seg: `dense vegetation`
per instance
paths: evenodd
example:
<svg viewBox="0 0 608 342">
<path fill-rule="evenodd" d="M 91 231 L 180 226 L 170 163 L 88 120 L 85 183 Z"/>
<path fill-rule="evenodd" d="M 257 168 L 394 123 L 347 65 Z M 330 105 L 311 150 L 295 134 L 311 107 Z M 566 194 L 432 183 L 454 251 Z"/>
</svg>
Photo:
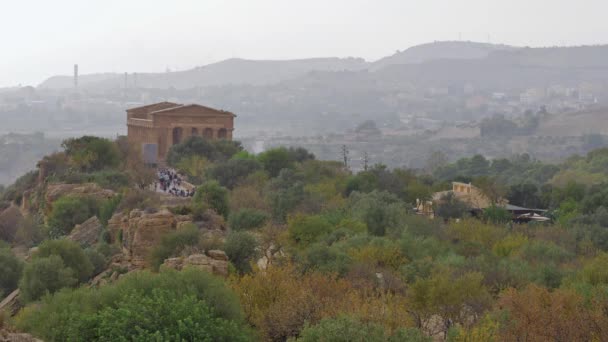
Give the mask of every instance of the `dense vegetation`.
<svg viewBox="0 0 608 342">
<path fill-rule="evenodd" d="M 20 286 L 27 301 L 39 300 L 39 304 L 27 306 L 15 319 L 16 326 L 51 341 L 66 340 L 147 340 L 151 339 L 309 341 L 427 341 L 431 338 L 444 338 L 453 341 L 502 341 L 524 336 L 530 340 L 598 341 L 608 339 L 608 194 L 604 186 L 608 181 L 608 150 L 597 150 L 584 157 L 574 157 L 559 165 L 543 164 L 526 155 L 490 160 L 478 155 L 449 164 L 440 156 L 434 156 L 435 165 L 426 174 L 376 165 L 354 175 L 339 162 L 317 161 L 307 150 L 278 148 L 254 156 L 242 150 L 238 143 L 212 142 L 193 137 L 170 151 L 170 162 L 185 173 L 198 188 L 189 205 L 172 210 L 204 219 L 210 209 L 227 219 L 230 232 L 220 242 L 204 235 L 192 224 L 165 235 L 150 257 L 153 273 L 136 272 L 99 288 L 77 287 L 102 269 L 113 247 L 103 241 L 87 250 L 61 239 L 44 241 L 24 267 L 8 248 L 0 249 L 0 269 L 12 275 L 0 284 L 4 293 Z M 469 217 L 467 206 L 452 197 L 436 210 L 440 219 L 432 220 L 412 213 L 416 199 L 429 199 L 434 192 L 449 189 L 451 180 L 472 182 L 493 199 L 507 197 L 513 204 L 547 209 L 553 220 L 545 224 L 512 224 L 500 207 L 491 208 L 478 218 Z M 154 194 L 139 186 L 142 177 L 128 171 L 134 163 L 119 143 L 110 143 L 118 152 L 118 162 L 99 163 L 92 159 L 76 167 L 68 154 L 65 170 L 51 175 L 56 179 L 68 179 L 70 174 L 124 173 L 132 186 L 117 189 L 121 195 L 105 203 L 79 202 L 85 215 L 158 207 Z M 159 267 L 166 258 L 209 249 L 223 249 L 234 267 L 225 282 L 195 270 L 172 272 Z M 60 217 L 75 218 L 70 198 L 60 200 L 67 209 L 52 208 L 36 226 L 45 239 L 50 231 L 58 238 L 66 234 L 82 217 L 68 222 Z M 6 201 L 18 201 L 17 189 L 28 189 L 24 180 L 8 188 L 3 196 Z M 116 158 L 107 147 L 91 158 Z M 50 230 L 56 219 L 62 222 L 59 230 Z M 10 240 L 14 246 L 23 242 Z"/>
</svg>

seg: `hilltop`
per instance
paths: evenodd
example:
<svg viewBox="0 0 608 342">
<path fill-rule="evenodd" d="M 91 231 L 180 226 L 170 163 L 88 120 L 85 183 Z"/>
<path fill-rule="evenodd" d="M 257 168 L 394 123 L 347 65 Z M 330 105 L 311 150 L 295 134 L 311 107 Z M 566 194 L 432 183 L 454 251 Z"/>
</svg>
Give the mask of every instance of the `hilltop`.
<svg viewBox="0 0 608 342">
<path fill-rule="evenodd" d="M 607 148 L 557 164 L 542 163 L 525 154 L 491 160 L 479 155 L 450 163 L 442 152 L 433 153 L 424 171 L 388 168 L 380 164 L 355 173 L 339 161 L 319 161 L 306 149 L 277 147 L 256 155 L 245 152 L 239 142 L 192 137 L 171 148 L 169 162 L 180 182 L 197 188 L 193 195 L 174 197 L 156 187 L 159 175 L 143 164 L 122 137 L 115 141 L 89 136 L 64 141 L 63 150 L 41 159 L 36 170 L 0 192 L 0 290 L 7 299 L 0 301 L 0 338 L 17 329 L 48 341 L 137 339 L 150 340 L 155 336 L 197 337 L 233 341 L 318 341 L 320 335 L 330 340 L 368 340 L 371 332 L 379 337 L 373 341 L 433 341 L 450 335 L 462 340 L 480 336 L 483 341 L 510 340 L 523 334 L 542 341 L 549 334 L 563 340 L 606 340 L 606 304 L 608 233 Z M 543 213 L 543 222 L 522 224 L 521 210 Z M 466 197 L 455 185 L 476 190 L 475 198 Z"/>
<path fill-rule="evenodd" d="M 397 51 L 394 55 L 382 58 L 371 65 L 371 70 L 378 70 L 390 65 L 409 64 L 418 64 L 435 60 L 448 59 L 482 59 L 487 57 L 492 53 L 496 51 L 507 51 L 516 50 L 517 48 L 511 46 L 495 44 L 474 42 L 456 41 L 445 41 L 443 42 L 436 42 L 418 45 L 407 49 L 403 51 Z"/>
</svg>

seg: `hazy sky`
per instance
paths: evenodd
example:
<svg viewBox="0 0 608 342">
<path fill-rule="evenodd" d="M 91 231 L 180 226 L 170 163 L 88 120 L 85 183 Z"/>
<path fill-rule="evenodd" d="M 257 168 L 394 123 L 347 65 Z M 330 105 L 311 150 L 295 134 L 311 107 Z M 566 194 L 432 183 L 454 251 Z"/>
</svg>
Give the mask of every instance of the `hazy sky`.
<svg viewBox="0 0 608 342">
<path fill-rule="evenodd" d="M 167 68 L 184 69 L 232 57 L 256 59 L 279 59 L 334 56 L 355 56 L 373 60 L 417 44 L 438 40 L 469 40 L 501 43 L 532 46 L 596 44 L 608 42 L 608 0 L 299 0 L 4 0 L 0 0 L 0 86 L 23 84 L 37 84 L 51 75 L 71 74 L 73 63 L 79 63 L 81 73 L 109 71 L 124 72 L 162 71 Z"/>
</svg>

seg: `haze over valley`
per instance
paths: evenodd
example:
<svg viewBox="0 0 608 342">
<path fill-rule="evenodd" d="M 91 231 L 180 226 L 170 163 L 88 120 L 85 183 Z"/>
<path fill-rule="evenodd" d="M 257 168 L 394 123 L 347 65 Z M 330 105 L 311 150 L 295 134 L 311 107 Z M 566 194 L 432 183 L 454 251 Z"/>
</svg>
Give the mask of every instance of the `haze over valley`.
<svg viewBox="0 0 608 342">
<path fill-rule="evenodd" d="M 479 153 L 495 157 L 525 153 L 542 160 L 558 160 L 605 145 L 608 93 L 608 45 L 532 48 L 462 41 L 443 41 L 414 46 L 374 61 L 367 61 L 362 58 L 323 58 L 288 60 L 257 60 L 231 59 L 186 70 L 157 73 L 136 72 L 88 74 L 85 65 L 79 65 L 77 80 L 73 74 L 52 76 L 36 85 L 0 89 L 0 118 L 4 124 L 0 133 L 30 134 L 42 131 L 47 141 L 10 165 L 0 165 L 0 183 L 9 183 L 24 171 L 33 167 L 36 160 L 63 138 L 87 134 L 112 137 L 126 133 L 124 110 L 128 108 L 166 100 L 181 103 L 200 103 L 238 113 L 239 124 L 234 133 L 252 151 L 282 144 L 307 146 L 322 159 L 336 160 L 344 144 L 352 150 L 353 167 L 360 168 L 363 155 L 367 153 L 374 163 L 420 168 L 431 151 L 442 151 L 454 159 Z M 2 146 L 8 155 L 15 154 L 17 138 Z M 487 125 L 494 125 L 499 134 L 488 134 Z M 513 126 L 529 126 L 521 130 L 507 128 Z M 74 71 L 69 64 L 65 70 Z"/>
</svg>

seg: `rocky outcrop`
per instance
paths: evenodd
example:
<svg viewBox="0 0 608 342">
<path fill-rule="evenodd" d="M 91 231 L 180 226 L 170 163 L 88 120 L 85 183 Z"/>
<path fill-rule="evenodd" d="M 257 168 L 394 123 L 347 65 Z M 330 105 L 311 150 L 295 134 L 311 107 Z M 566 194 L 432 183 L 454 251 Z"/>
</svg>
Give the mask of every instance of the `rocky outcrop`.
<svg viewBox="0 0 608 342">
<path fill-rule="evenodd" d="M 224 231 L 227 229 L 227 225 L 223 217 L 212 210 L 209 209 L 204 212 L 202 220 L 196 223 L 201 229 L 212 230 L 220 230 Z"/>
<path fill-rule="evenodd" d="M 0 330 L 0 342 L 41 342 L 43 341 L 36 338 L 29 334 L 22 333 L 10 332 L 4 330 Z"/>
<path fill-rule="evenodd" d="M 127 214 L 123 213 L 114 214 L 108 222 L 107 228 L 113 242 L 121 242 L 123 252 L 128 258 L 130 263 L 138 269 L 146 266 L 151 250 L 160 243 L 164 235 L 190 224 L 195 224 L 201 232 L 203 239 L 212 240 L 221 240 L 226 232 L 226 224 L 223 217 L 210 210 L 205 212 L 201 221 L 193 222 L 191 215 L 175 215 L 165 208 L 157 212 L 144 211 L 136 209 Z M 199 260 L 194 257 L 188 263 L 199 266 L 217 274 L 227 274 L 228 259 L 224 252 L 211 250 Z M 184 258 L 175 258 L 168 263 L 172 265 L 177 269 L 181 269 Z M 197 251 L 189 251 L 194 254 Z"/>
<path fill-rule="evenodd" d="M 193 254 L 186 257 L 167 258 L 161 267 L 170 268 L 178 270 L 181 270 L 186 267 L 192 267 L 225 277 L 228 276 L 228 258 L 223 251 L 216 250 L 207 252 L 210 255 L 200 254 Z"/>
<path fill-rule="evenodd" d="M 128 228 L 129 224 L 129 215 L 121 213 L 115 213 L 108 221 L 107 228 L 110 235 L 111 242 L 116 243 L 118 242 L 122 244 L 122 232 Z"/>
<path fill-rule="evenodd" d="M 45 200 L 46 204 L 49 209 L 54 201 L 63 196 L 69 195 L 74 196 L 84 196 L 91 197 L 98 200 L 103 200 L 108 199 L 114 196 L 115 192 L 111 190 L 101 188 L 100 186 L 94 183 L 73 184 L 57 183 L 47 185 L 45 196 Z"/>
<path fill-rule="evenodd" d="M 16 313 L 22 306 L 21 302 L 20 301 L 20 290 L 18 289 L 12 292 L 0 302 L 0 312 L 6 312 L 12 315 L 16 314 Z"/>
<path fill-rule="evenodd" d="M 176 222 L 176 228 L 179 229 L 187 225 L 193 224 L 192 217 L 189 215 L 177 215 L 175 216 Z"/>
<path fill-rule="evenodd" d="M 213 259 L 216 260 L 228 261 L 229 260 L 228 257 L 224 251 L 218 250 L 209 250 L 206 254 Z"/>
<path fill-rule="evenodd" d="M 153 213 L 149 213 L 139 210 L 134 210 L 129 214 L 128 227 L 123 232 L 123 246 L 127 249 L 132 263 L 139 267 L 145 266 L 149 255 L 152 248 L 158 245 L 161 241 L 163 235 L 175 230 L 177 222 L 174 215 L 169 210 L 163 210 Z"/>
<path fill-rule="evenodd" d="M 87 247 L 93 245 L 98 242 L 100 235 L 103 230 L 103 226 L 97 217 L 94 216 L 82 223 L 83 224 L 76 225 L 68 237 L 69 239 L 78 243 L 83 247 Z"/>
</svg>

